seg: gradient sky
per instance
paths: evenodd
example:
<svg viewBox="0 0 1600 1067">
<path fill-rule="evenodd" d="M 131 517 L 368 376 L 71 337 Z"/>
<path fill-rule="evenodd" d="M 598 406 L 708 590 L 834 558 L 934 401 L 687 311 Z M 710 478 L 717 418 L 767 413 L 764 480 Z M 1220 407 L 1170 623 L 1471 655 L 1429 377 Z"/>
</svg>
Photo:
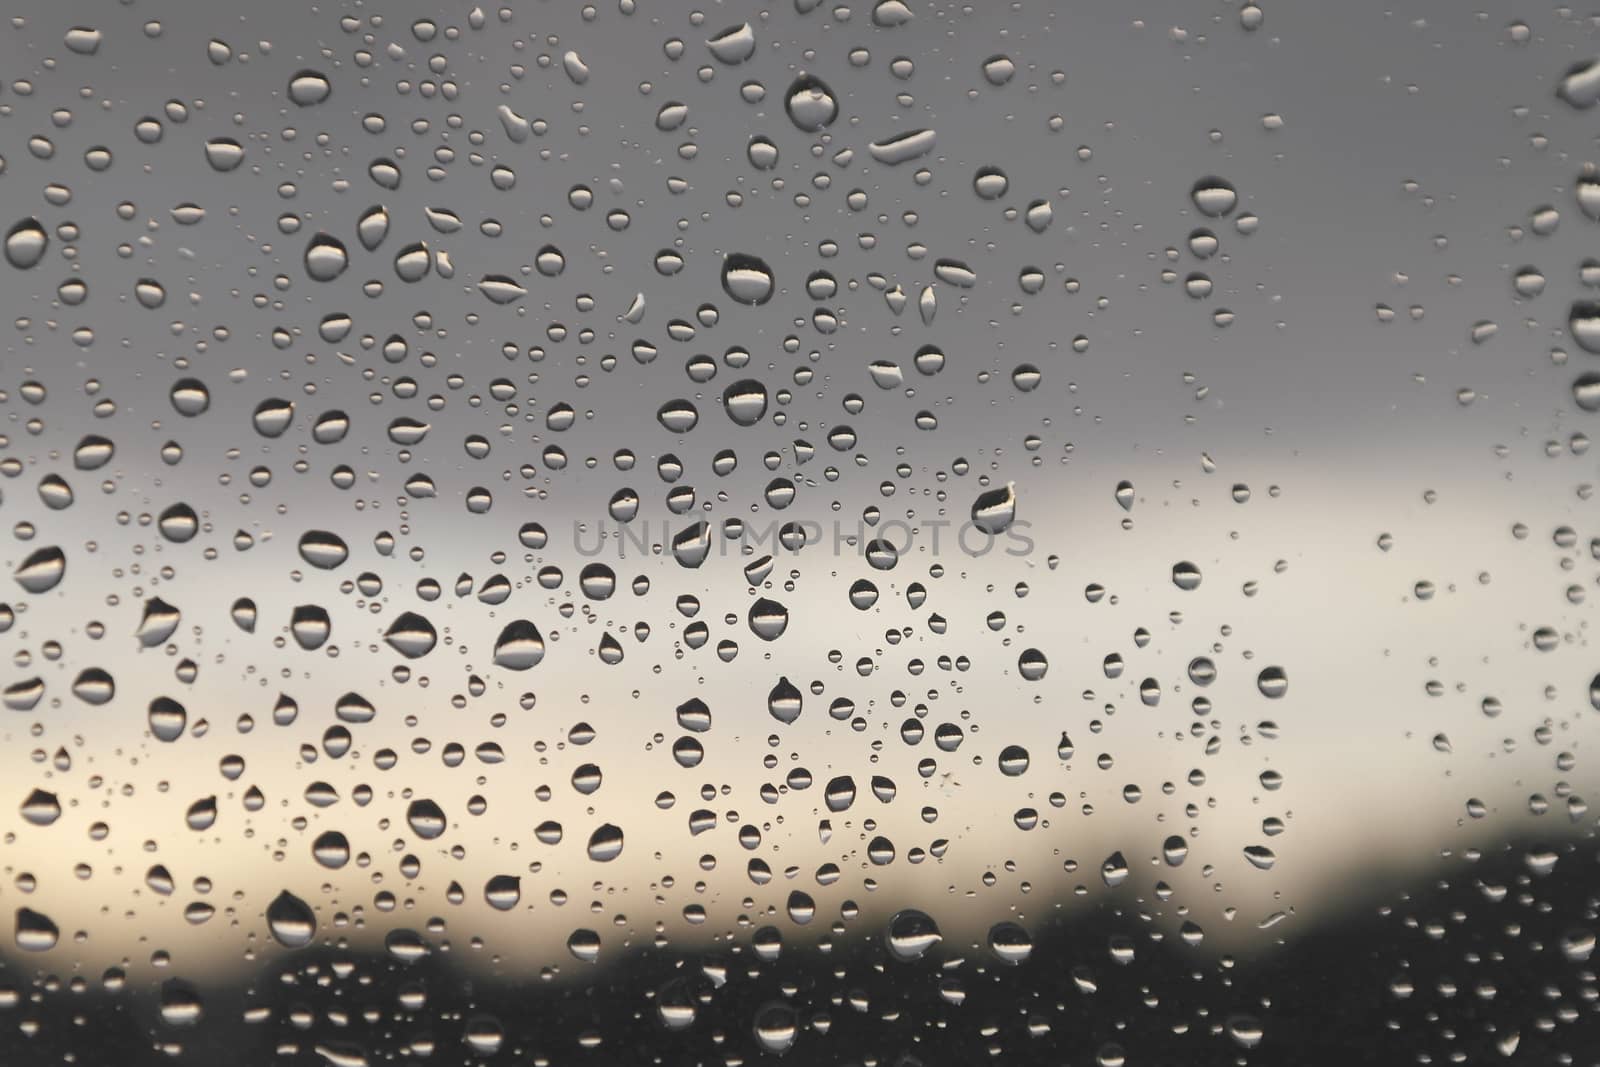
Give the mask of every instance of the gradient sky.
<svg viewBox="0 0 1600 1067">
<path fill-rule="evenodd" d="M 920 7 L 906 26 L 875 28 L 870 10 L 682 6 L 540 5 L 482 27 L 414 5 L 260 8 L 229 0 L 204 7 L 138 2 L 94 12 L 103 39 L 92 57 L 62 44 L 85 11 L 24 10 L 0 45 L 0 222 L 36 217 L 53 233 L 44 261 L 0 289 L 11 330 L 0 348 L 13 568 L 39 545 L 63 546 L 68 576 L 43 596 L 13 589 L 12 676 L 46 680 L 45 701 L 0 723 L 0 781 L 55 792 L 68 810 L 47 829 L 4 807 L 0 897 L 57 921 L 64 955 L 91 970 L 166 948 L 186 971 L 246 969 L 246 938 L 266 941 L 265 905 L 286 888 L 331 917 L 362 907 L 367 940 L 439 913 L 517 974 L 562 961 L 574 925 L 637 944 L 722 937 L 804 887 L 829 921 L 850 898 L 869 929 L 900 907 L 924 907 L 954 939 L 974 940 L 1002 917 L 1037 924 L 1101 891 L 1100 863 L 1120 850 L 1144 885 L 1172 883 L 1158 922 L 1201 924 L 1208 948 L 1248 955 L 1428 873 L 1443 851 L 1590 832 L 1561 795 L 1594 793 L 1586 606 L 1565 591 L 1593 584 L 1591 478 L 1569 382 L 1588 359 L 1564 329 L 1594 229 L 1573 196 L 1594 119 L 1555 98 L 1559 76 L 1600 50 L 1592 24 L 1550 8 L 1283 4 L 1247 33 L 1235 5 Z M 686 572 L 665 556 L 612 562 L 624 588 L 591 606 L 577 590 L 577 525 L 601 523 L 613 492 L 634 488 L 652 530 L 670 522 L 657 458 L 678 455 L 707 521 L 773 519 L 761 491 L 778 474 L 800 481 L 788 518 L 964 521 L 982 490 L 1011 481 L 1035 552 L 1024 558 L 912 550 L 886 575 L 824 545 L 776 561 L 766 591 L 790 610 L 789 632 L 763 645 L 743 622 L 753 596 L 733 555 Z M 402 610 L 422 611 L 447 639 L 398 683 L 382 633 Z M 822 136 L 795 128 L 781 100 L 802 70 L 834 88 L 841 115 Z M 303 760 L 352 689 L 380 708 L 343 760 Z M 550 647 L 526 676 L 492 668 L 494 635 L 513 617 L 535 620 Z M 738 306 L 718 284 L 727 253 L 759 255 L 777 279 L 770 304 Z M 699 768 L 673 763 L 674 706 L 695 695 L 714 710 Z M 169 746 L 148 735 L 145 707 L 165 694 L 211 727 Z M 761 379 L 774 402 L 758 427 L 737 427 L 717 408 L 725 385 Z M 347 243 L 352 267 L 327 285 L 306 278 L 302 253 L 319 230 Z M 290 611 L 311 602 L 333 615 L 330 648 L 306 653 L 285 640 Z M 768 717 L 765 697 L 779 677 L 824 684 L 793 727 Z M 151 595 L 184 612 L 169 648 L 141 649 L 132 635 Z M 344 537 L 351 559 L 329 574 L 304 565 L 295 544 L 319 528 Z M 402 842 L 409 799 L 435 798 L 453 821 L 444 838 Z M 923 127 L 938 133 L 927 158 L 885 167 L 867 145 Z M 343 830 L 372 866 L 318 869 L 309 844 L 323 829 Z M 853 774 L 863 795 L 820 841 L 822 783 Z M 715 61 L 704 41 L 748 18 L 758 45 L 738 67 Z M 165 543 L 148 518 L 181 500 L 205 523 L 193 542 Z M 678 658 L 680 593 L 698 595 L 713 641 Z M 1239 190 L 1229 218 L 1201 218 L 1189 190 L 1214 174 Z M 296 402 L 291 430 L 271 441 L 250 430 L 250 413 L 269 396 Z M 1219 666 L 1212 714 L 1196 717 L 1185 665 L 1206 654 Z M 487 908 L 483 882 L 521 873 L 525 922 Z M 88 665 L 117 677 L 117 700 L 90 709 L 68 691 Z M 624 855 L 602 869 L 583 855 L 590 829 L 622 825 Z M 493 610 L 451 589 L 499 572 L 519 588 Z M 696 385 L 684 361 L 736 347 L 750 362 Z M 71 449 L 88 432 L 118 444 L 106 469 L 75 471 Z M 208 384 L 210 411 L 185 420 L 167 398 L 184 376 Z M 412 241 L 428 241 L 434 273 L 405 285 L 391 262 Z M 307 67 L 331 79 L 328 101 L 300 109 L 284 94 Z M 376 253 L 360 249 L 355 220 L 381 203 L 394 221 Z M 804 765 L 818 784 L 768 807 L 756 791 Z M 1268 816 L 1285 820 L 1271 871 L 1245 861 Z M 671 398 L 694 400 L 701 424 L 676 436 L 655 421 Z M 311 421 L 335 408 L 354 420 L 343 444 L 312 444 Z M 497 307 L 476 286 L 492 274 L 519 277 L 528 298 Z M 432 425 L 407 460 L 384 430 L 400 416 Z M 73 507 L 46 511 L 34 488 L 50 472 L 72 483 Z M 203 146 L 221 136 L 244 145 L 244 165 L 214 173 Z M 223 814 L 205 834 L 183 827 L 190 803 L 215 792 Z M 172 99 L 187 113 L 145 144 L 135 126 Z M 338 584 L 366 570 L 384 579 L 374 611 Z M 971 184 L 984 165 L 1007 172 L 1008 194 L 983 202 Z M 496 117 L 500 105 L 548 125 L 519 144 Z M 994 760 L 1011 743 L 1032 753 L 1028 775 L 1003 779 Z M 870 574 L 884 594 L 872 611 L 850 609 L 845 590 Z M 913 390 L 879 391 L 866 368 L 897 361 Z M 143 886 L 150 864 L 166 864 L 181 888 L 164 901 Z M 1549 279 L 1538 299 L 1517 299 L 1510 279 L 1528 265 Z M 1268 664 L 1288 672 L 1288 695 L 1266 701 L 1254 681 Z M 779 145 L 778 167 L 763 173 L 745 155 L 756 134 Z M 1044 681 L 1018 678 L 1017 655 L 1035 646 L 1049 657 Z M 1159 863 L 1163 838 L 1193 832 L 1182 869 Z M 957 754 L 930 751 L 941 721 L 970 731 Z M 1202 263 L 1187 248 L 1196 226 L 1214 229 L 1221 251 Z M 400 163 L 401 187 L 381 190 L 367 170 L 380 157 Z M 550 544 L 530 554 L 515 539 L 523 522 L 543 522 Z M 1018 69 L 1008 85 L 987 82 L 983 61 L 1003 53 Z M 908 748 L 899 729 L 921 703 L 930 737 Z M 727 813 L 762 826 L 761 849 L 747 854 Z M 228 621 L 241 595 L 261 609 L 254 635 Z M 592 798 L 568 785 L 582 762 L 606 775 Z M 435 480 L 435 499 L 407 500 L 401 487 L 417 471 Z M 552 818 L 567 828 L 560 846 L 535 845 L 531 827 Z M 863 729 L 826 717 L 835 696 L 854 699 Z M 971 289 L 935 277 L 940 259 L 977 272 Z M 301 796 L 318 779 L 345 798 L 320 811 Z M 929 343 L 948 357 L 936 378 L 911 369 Z M 280 691 L 301 705 L 294 726 L 270 725 Z M 602 628 L 627 650 L 616 667 L 595 657 Z M 562 251 L 558 278 L 529 270 L 545 245 Z M 943 838 L 946 858 L 912 866 L 905 852 Z M 763 888 L 743 875 L 752 853 L 780 873 Z M 864 852 L 882 834 L 901 854 L 879 869 Z M 181 910 L 201 898 L 223 913 L 192 928 Z M 322 341 L 319 321 L 352 315 L 348 338 Z M 142 277 L 166 287 L 160 309 L 134 300 Z M 875 773 L 899 786 L 889 806 L 865 795 Z M 577 411 L 571 430 L 549 430 L 545 416 L 563 402 Z M 1177 561 L 1199 565 L 1199 590 L 1173 587 Z M 492 739 L 508 760 L 476 767 L 472 748 Z M 689 811 L 721 815 L 715 831 L 691 838 Z M 501 377 L 518 390 L 514 417 L 489 392 Z M 667 102 L 688 104 L 684 125 L 656 128 Z M 839 285 L 820 302 L 805 292 L 818 269 Z M 1054 214 L 1042 233 L 1022 221 L 1034 200 Z M 710 457 L 736 449 L 739 471 L 719 479 Z M 1043 372 L 1031 393 L 1011 384 L 1019 363 Z M 460 232 L 438 233 L 428 208 L 458 214 Z M 851 453 L 825 443 L 840 423 L 857 432 Z M 89 299 L 63 304 L 58 283 L 84 280 Z M 567 574 L 553 593 L 533 581 L 547 563 Z M 1053 757 L 1063 729 L 1077 745 L 1069 770 Z M 1530 228 L 1545 204 L 1561 217 L 1549 236 Z M 669 278 L 652 266 L 664 248 L 686 264 Z M 672 340 L 710 302 L 718 321 Z M 1196 270 L 1215 285 L 1204 300 L 1183 292 Z M 494 494 L 488 515 L 467 513 L 476 486 Z M 215 770 L 232 753 L 248 766 L 236 783 Z M 115 158 L 102 174 L 82 162 L 100 144 Z M 598 730 L 588 747 L 565 742 L 578 721 Z M 492 441 L 489 459 L 467 457 L 467 434 Z M 871 278 L 911 299 L 897 316 Z M 1025 806 L 1049 822 L 1025 832 L 1012 819 Z M 825 861 L 844 869 L 832 888 L 811 878 Z M 404 851 L 423 860 L 414 882 L 396 871 Z M 937 311 L 925 325 L 916 298 L 931 284 Z M 435 604 L 415 595 L 425 576 L 445 586 Z M 459 769 L 439 759 L 452 740 L 469 751 Z M 349 491 L 329 484 L 339 462 L 357 473 Z M 1535 628 L 1553 627 L 1559 647 L 1535 651 Z M 487 691 L 452 707 L 475 673 Z M 382 890 L 414 906 L 374 911 Z"/>
</svg>

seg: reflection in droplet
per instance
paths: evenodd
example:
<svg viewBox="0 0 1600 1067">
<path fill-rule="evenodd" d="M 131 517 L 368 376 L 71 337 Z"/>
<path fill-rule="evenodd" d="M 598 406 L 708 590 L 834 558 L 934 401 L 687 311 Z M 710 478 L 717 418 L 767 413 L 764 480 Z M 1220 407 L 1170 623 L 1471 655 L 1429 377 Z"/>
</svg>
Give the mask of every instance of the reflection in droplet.
<svg viewBox="0 0 1600 1067">
<path fill-rule="evenodd" d="M 803 132 L 812 133 L 818 132 L 830 125 L 838 116 L 839 106 L 838 101 L 830 87 L 813 75 L 803 74 L 794 80 L 785 93 L 785 110 L 794 125 Z"/>
<path fill-rule="evenodd" d="M 317 926 L 315 914 L 307 903 L 285 889 L 266 908 L 266 917 L 271 934 L 277 942 L 287 948 L 300 948 L 310 944 L 315 935 Z"/>
<path fill-rule="evenodd" d="M 299 71 L 291 79 L 288 86 L 288 93 L 292 102 L 300 107 L 309 107 L 324 102 L 331 95 L 332 89 L 331 83 L 326 76 L 318 72 L 308 69 Z"/>
<path fill-rule="evenodd" d="M 1213 175 L 1198 180 L 1191 189 L 1191 198 L 1196 208 L 1204 215 L 1211 217 L 1222 217 L 1232 212 L 1237 204 L 1238 196 L 1234 186 L 1225 179 Z"/>
<path fill-rule="evenodd" d="M 7 262 L 16 269 L 25 270 L 34 267 L 42 260 L 49 243 L 49 237 L 39 220 L 31 217 L 16 222 L 7 232 L 4 244 L 4 252 Z"/>
<path fill-rule="evenodd" d="M 587 853 L 590 859 L 599 862 L 608 862 L 617 858 L 623 850 L 624 840 L 622 829 L 612 824 L 603 824 L 591 834 L 587 847 Z"/>
<path fill-rule="evenodd" d="M 885 931 L 886 944 L 892 956 L 899 960 L 909 962 L 920 958 L 943 939 L 938 927 L 930 916 L 920 910 L 907 908 L 900 911 L 891 917 Z"/>
<path fill-rule="evenodd" d="M 724 258 L 721 273 L 721 285 L 728 296 L 737 302 L 751 306 L 759 306 L 768 302 L 774 293 L 775 283 L 771 268 L 762 260 L 754 256 L 740 253 L 731 253 Z"/>
</svg>

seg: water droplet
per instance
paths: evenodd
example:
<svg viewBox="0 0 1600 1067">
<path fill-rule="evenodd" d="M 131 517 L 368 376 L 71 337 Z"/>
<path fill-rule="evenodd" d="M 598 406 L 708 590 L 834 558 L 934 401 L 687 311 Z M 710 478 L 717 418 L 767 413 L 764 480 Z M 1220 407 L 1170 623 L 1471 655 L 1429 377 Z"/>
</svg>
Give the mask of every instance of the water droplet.
<svg viewBox="0 0 1600 1067">
<path fill-rule="evenodd" d="M 1573 929 L 1562 934 L 1560 945 L 1564 957 L 1571 962 L 1584 962 L 1590 959 L 1596 946 L 1596 934 L 1590 929 Z"/>
<path fill-rule="evenodd" d="M 985 491 L 974 502 L 971 509 L 972 522 L 979 529 L 988 534 L 995 535 L 1003 532 L 1014 522 L 1016 513 L 1016 499 L 1013 483 L 1008 482 L 1005 486 Z"/>
<path fill-rule="evenodd" d="M 345 835 L 337 831 L 326 831 L 318 836 L 312 843 L 312 855 L 315 861 L 324 868 L 337 870 L 345 866 L 349 861 L 351 853 L 350 847 Z"/>
<path fill-rule="evenodd" d="M 20 813 L 25 820 L 33 825 L 42 827 L 51 825 L 60 817 L 62 810 L 60 803 L 56 795 L 36 787 L 21 804 Z"/>
<path fill-rule="evenodd" d="M 1233 1015 L 1227 1019 L 1227 1031 L 1230 1038 L 1241 1048 L 1253 1048 L 1261 1043 L 1265 1032 L 1258 1020 L 1249 1015 Z"/>
<path fill-rule="evenodd" d="M 1234 186 L 1226 180 L 1215 176 L 1208 176 L 1197 181 L 1191 189 L 1191 199 L 1198 211 L 1209 217 L 1222 217 L 1231 213 L 1237 205 L 1238 196 Z"/>
<path fill-rule="evenodd" d="M 920 129 L 899 134 L 885 140 L 869 143 L 868 150 L 874 159 L 886 165 L 894 166 L 926 155 L 934 149 L 938 137 L 933 129 Z"/>
<path fill-rule="evenodd" d="M 202 832 L 213 827 L 218 817 L 217 797 L 212 795 L 196 800 L 190 805 L 185 814 L 186 825 L 193 831 Z"/>
<path fill-rule="evenodd" d="M 498 305 L 507 305 L 522 299 L 527 295 L 527 289 L 512 279 L 504 275 L 492 274 L 485 275 L 478 284 L 479 291 L 491 302 Z"/>
<path fill-rule="evenodd" d="M 717 60 L 728 65 L 738 65 L 752 57 L 756 51 L 757 43 L 755 34 L 749 23 L 745 22 L 734 26 L 729 27 L 707 41 L 706 46 Z"/>
<path fill-rule="evenodd" d="M 160 1014 L 163 1022 L 172 1027 L 189 1028 L 198 1025 L 204 1014 L 203 1001 L 194 986 L 184 980 L 175 978 L 162 982 L 160 998 Z"/>
<path fill-rule="evenodd" d="M 785 677 L 781 677 L 768 696 L 769 713 L 780 722 L 792 725 L 799 717 L 802 710 L 802 693 Z"/>
<path fill-rule="evenodd" d="M 583 928 L 572 930 L 567 940 L 568 951 L 577 960 L 592 964 L 598 960 L 602 946 L 601 938 L 595 931 Z"/>
<path fill-rule="evenodd" d="M 21 270 L 31 269 L 41 261 L 48 247 L 49 236 L 38 219 L 29 217 L 18 221 L 7 231 L 4 247 L 5 258 L 12 267 Z"/>
<path fill-rule="evenodd" d="M 97 29 L 82 26 L 69 29 L 64 37 L 64 45 L 70 51 L 78 55 L 91 56 L 97 53 L 101 45 L 103 38 L 102 32 Z"/>
<path fill-rule="evenodd" d="M 311 566 L 324 570 L 335 569 L 348 559 L 349 549 L 343 539 L 333 532 L 324 530 L 309 530 L 301 536 L 298 547 L 301 558 Z"/>
<path fill-rule="evenodd" d="M 1288 682 L 1286 673 L 1282 667 L 1274 666 L 1268 666 L 1259 672 L 1257 680 L 1257 686 L 1262 695 L 1272 699 L 1280 698 L 1287 692 Z"/>
<path fill-rule="evenodd" d="M 1168 866 L 1177 867 L 1182 865 L 1188 854 L 1188 846 L 1184 839 L 1176 834 L 1167 838 L 1163 844 L 1163 857 Z"/>
<path fill-rule="evenodd" d="M 516 907 L 521 900 L 520 877 L 512 875 L 495 875 L 485 883 L 484 894 L 485 901 L 496 910 L 507 911 Z"/>
<path fill-rule="evenodd" d="M 1036 648 L 1026 648 L 1019 654 L 1018 663 L 1018 672 L 1025 681 L 1035 682 L 1044 678 L 1048 670 L 1048 662 L 1043 652 Z"/>
<path fill-rule="evenodd" d="M 728 386 L 723 393 L 724 410 L 736 425 L 747 427 L 758 424 L 767 411 L 768 399 L 767 391 L 763 383 L 754 379 L 743 379 Z"/>
<path fill-rule="evenodd" d="M 1260 845 L 1252 845 L 1244 848 L 1243 853 L 1246 859 L 1256 868 L 1262 870 L 1270 870 L 1276 862 L 1276 857 L 1272 850 Z"/>
<path fill-rule="evenodd" d="M 721 272 L 721 285 L 729 297 L 738 302 L 750 306 L 759 306 L 768 302 L 774 293 L 775 281 L 770 267 L 762 260 L 754 256 L 740 253 L 731 253 L 725 257 Z"/>
<path fill-rule="evenodd" d="M 748 614 L 748 625 L 752 632 L 761 640 L 772 641 L 780 637 L 786 631 L 789 621 L 789 613 L 784 605 L 768 598 L 759 598 L 752 604 Z"/>
<path fill-rule="evenodd" d="M 344 244 L 331 235 L 324 232 L 315 235 L 308 244 L 304 253 L 304 265 L 309 278 L 319 282 L 329 282 L 341 275 L 349 266 L 349 256 Z"/>
<path fill-rule="evenodd" d="M 15 917 L 14 935 L 17 946 L 24 951 L 33 952 L 43 952 L 54 948 L 59 940 L 59 929 L 49 917 L 39 912 L 26 908 L 18 908 Z"/>
<path fill-rule="evenodd" d="M 407 659 L 417 659 L 429 653 L 437 644 L 437 633 L 430 621 L 421 615 L 407 611 L 396 618 L 384 635 L 384 641 Z"/>
<path fill-rule="evenodd" d="M 803 132 L 818 133 L 837 119 L 839 108 L 838 100 L 829 86 L 813 75 L 803 74 L 794 80 L 785 93 L 785 110 L 793 124 Z"/>
<path fill-rule="evenodd" d="M 288 85 L 288 94 L 292 102 L 299 107 L 310 107 L 326 101 L 332 93 L 331 81 L 324 75 L 314 70 L 305 69 L 298 72 L 291 79 Z"/>
<path fill-rule="evenodd" d="M 754 1036 L 765 1051 L 775 1054 L 783 1054 L 793 1047 L 797 1040 L 799 1029 L 798 1017 L 794 1008 L 783 1002 L 770 1002 L 756 1012 L 753 1023 Z"/>
<path fill-rule="evenodd" d="M 220 173 L 230 172 L 238 168 L 244 159 L 244 150 L 237 140 L 224 137 L 209 139 L 205 146 L 205 157 L 212 169 Z"/>
<path fill-rule="evenodd" d="M 1009 187 L 1008 177 L 1000 168 L 992 166 L 983 166 L 975 172 L 973 183 L 975 193 L 983 200 L 995 200 L 1005 195 Z"/>
<path fill-rule="evenodd" d="M 1002 750 L 997 760 L 997 764 L 1002 774 L 1008 777 L 1017 777 L 1026 773 L 1030 763 L 1028 750 L 1019 745 L 1011 745 Z"/>
<path fill-rule="evenodd" d="M 538 629 L 531 621 L 518 619 L 505 626 L 496 641 L 494 648 L 494 663 L 509 670 L 520 671 L 530 669 L 543 659 L 545 650 L 544 640 Z"/>
<path fill-rule="evenodd" d="M 269 398 L 258 403 L 252 414 L 252 424 L 256 432 L 265 438 L 275 438 L 281 436 L 289 427 L 293 419 L 294 409 L 293 402 L 279 398 Z"/>
<path fill-rule="evenodd" d="M 1600 59 L 1591 59 L 1578 62 L 1567 68 L 1559 81 L 1556 91 L 1558 97 L 1575 109 L 1586 110 L 1600 100 Z"/>
<path fill-rule="evenodd" d="M 657 411 L 657 422 L 670 433 L 679 434 L 687 433 L 693 430 L 697 424 L 699 418 L 697 410 L 691 401 L 681 398 L 664 403 Z"/>
<path fill-rule="evenodd" d="M 209 409 L 211 399 L 209 390 L 201 380 L 192 377 L 178 380 L 172 387 L 169 396 L 174 409 L 181 415 L 188 417 L 195 417 L 202 414 Z"/>
<path fill-rule="evenodd" d="M 266 908 L 266 917 L 270 931 L 275 941 L 287 948 L 294 949 L 308 946 L 315 936 L 317 923 L 314 911 L 306 902 L 284 889 Z"/>
<path fill-rule="evenodd" d="M 425 840 L 435 839 L 442 835 L 447 828 L 447 818 L 438 804 L 430 799 L 420 798 L 410 802 L 407 809 L 406 820 L 413 833 Z"/>
<path fill-rule="evenodd" d="M 908 908 L 895 913 L 888 922 L 885 933 L 886 943 L 890 953 L 898 960 L 908 962 L 919 959 L 943 939 L 937 925 L 932 918 L 920 910 Z"/>
<path fill-rule="evenodd" d="M 35 550 L 25 558 L 13 573 L 14 579 L 27 593 L 42 594 L 56 587 L 64 579 L 66 568 L 66 557 L 64 551 L 57 546 L 46 546 Z"/>
<path fill-rule="evenodd" d="M 406 284 L 416 284 L 429 274 L 432 264 L 432 256 L 426 242 L 417 242 L 403 247 L 396 253 L 393 264 L 396 275 Z"/>
<path fill-rule="evenodd" d="M 1580 301 L 1572 304 L 1569 313 L 1568 326 L 1570 334 L 1580 347 L 1592 354 L 1600 354 L 1600 302 Z"/>
<path fill-rule="evenodd" d="M 1031 954 L 1033 947 L 1031 936 L 1022 926 L 1014 922 L 1000 922 L 991 927 L 988 934 L 988 941 L 991 952 L 1003 963 L 1015 966 L 1025 961 Z"/>
<path fill-rule="evenodd" d="M 1009 57 L 1002 54 L 997 54 L 984 61 L 982 69 L 985 80 L 996 87 L 1008 84 L 1014 78 L 1016 71 L 1016 65 Z"/>
<path fill-rule="evenodd" d="M 175 632 L 181 620 L 181 613 L 177 608 L 158 597 L 153 597 L 145 602 L 140 621 L 135 634 L 137 638 L 144 647 L 154 647 L 163 643 Z"/>
<path fill-rule="evenodd" d="M 1589 371 L 1579 376 L 1573 381 L 1572 392 L 1575 402 L 1582 411 L 1589 413 L 1600 412 L 1600 372 Z"/>
<path fill-rule="evenodd" d="M 779 150 L 777 145 L 769 139 L 759 134 L 751 137 L 747 145 L 747 158 L 751 165 L 757 169 L 765 171 L 775 169 L 779 159 Z"/>
<path fill-rule="evenodd" d="M 688 980 L 684 978 L 675 978 L 670 980 L 659 990 L 655 999 L 658 1018 L 669 1031 L 678 1031 L 690 1028 L 695 1021 L 698 1009 L 697 1001 Z"/>
</svg>

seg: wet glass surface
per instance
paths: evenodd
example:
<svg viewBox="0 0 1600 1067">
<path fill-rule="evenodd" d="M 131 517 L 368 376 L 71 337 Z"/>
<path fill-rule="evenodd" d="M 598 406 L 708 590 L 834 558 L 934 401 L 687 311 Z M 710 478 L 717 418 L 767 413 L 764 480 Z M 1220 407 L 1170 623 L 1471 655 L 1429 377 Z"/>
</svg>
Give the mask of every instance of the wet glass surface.
<svg viewBox="0 0 1600 1067">
<path fill-rule="evenodd" d="M 539 2 L 500 7 L 136 2 L 13 6 L 0 47 L 0 511 L 4 516 L 0 788 L 0 1063 L 487 1064 L 1136 1064 L 1600 1062 L 1595 814 L 1600 664 L 1587 642 L 1600 554 L 1589 432 L 1600 409 L 1600 33 L 1585 10 L 1524 5 L 1068 4 Z"/>
</svg>

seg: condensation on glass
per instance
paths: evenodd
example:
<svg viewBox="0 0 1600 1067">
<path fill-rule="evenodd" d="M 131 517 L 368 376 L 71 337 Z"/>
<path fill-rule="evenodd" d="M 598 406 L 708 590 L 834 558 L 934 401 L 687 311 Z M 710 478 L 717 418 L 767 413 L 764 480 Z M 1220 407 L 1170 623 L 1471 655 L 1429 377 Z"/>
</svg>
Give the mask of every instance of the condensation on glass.
<svg viewBox="0 0 1600 1067">
<path fill-rule="evenodd" d="M 1600 675 L 1589 632 L 1600 551 L 1589 429 L 1600 406 L 1600 43 L 1588 12 L 1517 5 L 1148 4 L 530 2 L 501 7 L 130 2 L 16 6 L 0 45 L 0 511 L 4 516 L 0 785 L 0 1063 L 238 1063 L 821 1064 L 1596 1063 L 1596 817 Z"/>
</svg>

